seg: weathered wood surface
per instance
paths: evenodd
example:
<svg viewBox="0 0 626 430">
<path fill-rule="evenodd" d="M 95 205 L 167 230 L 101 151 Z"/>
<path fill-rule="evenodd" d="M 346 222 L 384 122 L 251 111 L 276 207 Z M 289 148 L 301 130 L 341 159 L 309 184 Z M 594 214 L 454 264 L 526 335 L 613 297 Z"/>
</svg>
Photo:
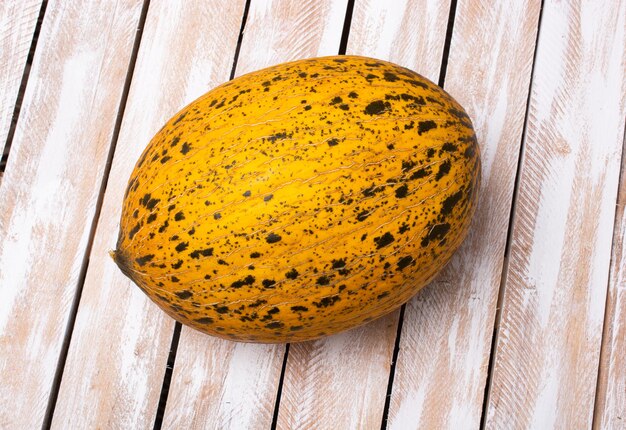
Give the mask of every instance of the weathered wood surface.
<svg viewBox="0 0 626 430">
<path fill-rule="evenodd" d="M 2 76 L 2 85 L 0 85 L 0 148 L 4 148 L 9 132 L 21 82 L 27 65 L 27 60 L 41 6 L 43 0 L 25 0 L 18 2 L 4 1 L 0 3 L 0 76 Z"/>
<path fill-rule="evenodd" d="M 251 0 L 249 14 L 244 33 L 239 58 L 236 69 L 237 76 L 279 63 L 305 58 L 337 54 L 342 32 L 348 0 L 306 0 L 295 2 L 276 0 Z"/>
<path fill-rule="evenodd" d="M 598 5 L 587 1 L 558 2 L 545 1 L 530 101 L 519 190 L 513 221 L 509 262 L 506 273 L 486 422 L 486 428 L 590 428 L 592 424 L 610 259 L 626 104 L 626 1 L 617 1 Z"/>
<path fill-rule="evenodd" d="M 225 8 L 220 1 L 199 2 L 173 2 L 164 0 L 150 2 L 135 69 L 91 257 L 53 422 L 53 428 L 151 428 L 155 419 L 175 322 L 161 312 L 140 290 L 121 273 L 108 254 L 108 250 L 115 248 L 123 195 L 131 172 L 146 144 L 167 119 L 206 90 L 228 80 L 243 12 L 243 1 L 229 2 Z"/>
<path fill-rule="evenodd" d="M 271 427 L 285 349 L 285 345 L 244 345 L 205 336 L 183 326 L 164 421 L 164 428 L 251 428 L 265 429 Z M 236 76 L 271 65 L 301 58 L 336 54 L 339 45 L 346 8 L 346 0 L 335 0 L 291 2 L 253 0 L 250 5 L 239 57 L 236 67 Z"/>
<path fill-rule="evenodd" d="M 626 2 L 619 0 L 598 6 L 593 1 L 544 2 L 534 72 L 531 81 L 541 2 L 447 0 L 355 1 L 346 53 L 384 58 L 407 66 L 437 82 L 442 58 L 447 61 L 445 88 L 466 107 L 474 121 L 483 156 L 483 179 L 479 206 L 469 238 L 439 277 L 406 305 L 388 410 L 385 403 L 400 312 L 359 328 L 316 341 L 286 346 L 242 344 L 212 338 L 182 327 L 167 399 L 161 393 L 175 324 L 121 274 L 108 255 L 116 240 L 122 198 L 130 172 L 144 147 L 163 122 L 190 101 L 230 78 L 246 0 L 200 2 L 55 0 L 48 3 L 0 195 L 0 353 L 0 429 L 41 427 L 48 405 L 54 405 L 52 428 L 152 428 L 155 422 L 169 428 L 379 428 L 386 412 L 388 428 L 479 428 L 482 417 L 486 428 L 623 428 L 626 421 L 626 296 L 624 247 L 626 184 L 624 166 L 618 191 L 626 109 Z M 303 1 L 251 0 L 236 68 L 236 76 L 279 62 L 338 53 L 348 0 Z M 2 24 L 0 134 L 8 131 L 41 1 L 0 1 Z M 106 189 L 102 185 L 118 112 L 123 114 Z M 54 380 L 64 343 L 70 341 L 56 402 Z M 456 7 L 447 59 L 444 50 L 451 3 Z M 148 9 L 143 34 L 135 34 L 145 5 Z M 92 227 L 100 199 L 104 198 L 95 234 Z M 122 99 L 127 79 L 132 79 L 126 104 Z M 135 69 L 131 57 L 136 39 L 139 45 Z M 79 297 L 76 321 L 72 321 L 72 304 Z M 165 401 L 163 420 L 156 409 Z"/>
<path fill-rule="evenodd" d="M 0 282 L 1 287 L 0 314 L 0 428 L 38 428 L 43 422 L 74 298 L 77 292 L 95 210 L 132 48 L 142 2 L 102 5 L 99 1 L 77 1 L 49 2 L 49 10 L 44 21 L 6 171 L 0 189 Z"/>
</svg>

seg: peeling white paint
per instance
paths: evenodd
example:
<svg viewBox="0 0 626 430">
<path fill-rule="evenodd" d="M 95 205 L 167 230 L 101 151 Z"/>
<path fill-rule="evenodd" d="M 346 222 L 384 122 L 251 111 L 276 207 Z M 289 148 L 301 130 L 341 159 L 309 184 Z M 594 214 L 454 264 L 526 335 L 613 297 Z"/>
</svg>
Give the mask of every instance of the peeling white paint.
<svg viewBox="0 0 626 430">
<path fill-rule="evenodd" d="M 390 416 L 388 425 L 390 430 L 405 430 L 408 428 L 417 428 L 422 419 L 424 405 L 426 398 L 426 384 L 420 384 L 416 390 L 411 390 L 402 401 L 399 406 L 394 412 L 393 416 Z"/>
<path fill-rule="evenodd" d="M 79 101 L 87 87 L 98 58 L 96 52 L 82 51 L 67 59 L 63 66 L 62 79 L 60 83 L 55 115 L 51 120 L 51 126 L 40 153 L 37 157 L 39 163 L 32 175 L 33 183 L 29 187 L 30 192 L 26 199 L 18 199 L 13 209 L 5 240 L 0 251 L 0 285 L 3 285 L 0 306 L 0 333 L 5 333 L 8 319 L 20 296 L 31 280 L 29 275 L 33 267 L 42 263 L 33 260 L 46 243 L 47 235 L 58 229 L 59 219 L 65 211 L 66 202 L 58 197 L 72 195 L 66 188 L 67 178 L 73 174 L 68 153 L 63 150 L 65 143 L 74 139 L 76 126 L 81 117 L 83 109 Z M 63 243 L 51 243 L 50 246 L 61 250 Z M 16 135 L 15 140 L 19 142 L 26 138 L 22 135 Z M 5 187 L 13 186 L 7 177 Z M 32 235 L 44 236 L 35 240 Z M 53 286 L 49 286 L 56 291 L 61 290 Z"/>
<path fill-rule="evenodd" d="M 490 179 L 491 171 L 494 166 L 494 164 L 498 150 L 498 143 L 503 139 L 503 133 L 506 122 L 509 106 L 508 100 L 509 96 L 508 92 L 502 91 L 497 99 L 495 106 L 485 106 L 490 110 L 481 113 L 480 118 L 488 120 L 484 126 L 487 130 L 483 140 L 478 137 L 480 143 L 483 181 L 487 183 Z M 501 76 L 503 88 L 509 88 L 509 77 L 505 75 Z"/>
<path fill-rule="evenodd" d="M 2 84 L 0 88 L 0 140 L 3 146 L 7 138 L 19 89 L 31 42 L 32 36 L 38 16 L 41 0 L 22 0 L 18 2 L 5 1 L 0 4 L 0 29 L 3 29 L 0 44 L 0 63 L 2 67 Z"/>
<path fill-rule="evenodd" d="M 459 339 L 458 338 L 459 318 L 455 318 L 452 322 L 448 332 L 448 336 L 447 343 L 448 341 L 449 361 L 449 365 L 453 365 L 456 360 L 456 346 Z"/>
<path fill-rule="evenodd" d="M 571 179 L 574 173 L 574 160 L 568 159 L 563 161 L 558 167 L 554 166 L 550 178 L 541 189 L 538 204 L 535 227 L 533 234 L 535 240 L 530 253 L 527 266 L 525 269 L 527 278 L 535 288 L 538 299 L 537 317 L 542 327 L 547 327 L 551 313 L 554 296 L 558 286 L 558 280 L 561 269 L 561 255 L 567 229 L 567 220 L 571 194 Z"/>
<path fill-rule="evenodd" d="M 368 2 L 368 14 L 370 21 L 366 24 L 371 27 L 369 33 L 378 36 L 374 39 L 376 44 L 372 46 L 373 50 L 370 56 L 378 58 L 387 58 L 394 50 L 394 44 L 397 40 L 398 34 L 402 31 L 401 26 L 402 21 L 407 9 L 407 0 L 395 0 L 393 1 L 372 1 Z"/>
<path fill-rule="evenodd" d="M 534 406 L 531 410 L 532 416 L 529 427 L 533 429 L 555 429 L 557 414 L 557 403 L 559 388 L 559 378 L 558 361 L 554 360 L 550 365 L 542 369 L 542 385 L 535 400 Z"/>
</svg>

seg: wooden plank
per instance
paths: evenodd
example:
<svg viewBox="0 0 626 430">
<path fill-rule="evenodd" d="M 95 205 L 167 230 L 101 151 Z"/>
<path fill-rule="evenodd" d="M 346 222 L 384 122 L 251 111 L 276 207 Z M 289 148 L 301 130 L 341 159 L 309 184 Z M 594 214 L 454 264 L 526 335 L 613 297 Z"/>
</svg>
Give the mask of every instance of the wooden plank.
<svg viewBox="0 0 626 430">
<path fill-rule="evenodd" d="M 339 428 L 344 429 L 377 428 L 381 426 L 392 356 L 396 338 L 399 310 L 388 316 L 356 329 L 316 341 L 294 344 L 290 347 L 282 391 L 277 427 L 281 429 L 310 428 Z M 450 2 L 444 0 L 432 2 L 417 0 L 402 2 L 392 2 L 364 1 L 356 2 L 348 42 L 347 53 L 385 59 L 407 66 L 432 79 L 437 80 L 444 44 Z"/>
<path fill-rule="evenodd" d="M 618 428 L 626 424 L 626 158 L 626 140 L 622 149 L 621 177 L 617 202 L 609 283 L 606 306 L 604 332 L 600 364 L 598 386 L 594 414 L 594 429 L 609 429 Z"/>
<path fill-rule="evenodd" d="M 337 54 L 338 48 L 342 33 L 347 4 L 347 0 L 333 0 L 292 2 L 276 0 L 252 0 L 236 72 L 237 76 L 272 65 L 305 58 Z"/>
<path fill-rule="evenodd" d="M 380 428 L 398 320 L 398 312 L 394 312 L 393 315 L 381 318 L 365 326 L 319 340 L 293 344 L 290 347 L 283 385 L 277 427 L 279 429 L 336 429 L 367 429 Z"/>
<path fill-rule="evenodd" d="M 108 255 L 108 250 L 115 248 L 123 195 L 131 172 L 144 147 L 167 119 L 206 90 L 227 80 L 230 73 L 243 11 L 243 0 L 225 3 L 218 0 L 198 2 L 173 2 L 163 0 L 152 0 L 149 7 L 139 52 L 92 252 L 52 425 L 53 428 L 151 428 L 154 422 L 175 321 L 169 318 L 123 275 Z"/>
<path fill-rule="evenodd" d="M 241 344 L 209 337 L 183 327 L 179 345 L 163 424 L 163 428 L 270 428 L 284 355 L 284 345 Z M 286 61 L 315 56 L 331 55 L 337 52 L 347 4 L 346 0 L 308 1 L 304 2 L 260 1 L 252 0 L 237 66 L 237 75 Z"/>
<path fill-rule="evenodd" d="M 4 1 L 0 3 L 0 26 L 1 30 L 0 37 L 0 74 L 1 78 L 0 93 L 0 146 L 4 147 L 8 135 L 23 74 L 25 70 L 28 55 L 41 6 L 43 0 L 25 0 L 20 2 L 12 1 Z"/>
<path fill-rule="evenodd" d="M 457 6 L 448 62 L 445 87 L 467 110 L 473 120 L 481 150 L 483 167 L 479 204 L 469 236 L 455 256 L 434 282 L 409 302 L 406 309 L 389 412 L 389 429 L 420 428 L 479 428 L 496 304 L 501 275 L 507 230 L 532 65 L 539 11 L 539 2 L 520 2 L 460 0 Z"/>
<path fill-rule="evenodd" d="M 530 102 L 524 153 L 511 242 L 510 258 L 504 290 L 486 421 L 486 428 L 591 428 L 608 276 L 626 101 L 626 1 L 614 1 L 599 7 L 595 3 L 586 1 L 559 2 L 545 1 Z"/>
<path fill-rule="evenodd" d="M 11 151 L 11 156 L 0 189 L 0 201 L 4 204 L 0 216 L 0 282 L 2 293 L 0 304 L 0 428 L 36 428 L 42 424 L 82 267 L 116 118 L 141 8 L 141 1 L 130 1 L 120 4 L 76 0 L 59 2 L 51 1 L 42 28 Z"/>
<path fill-rule="evenodd" d="M 347 50 L 347 54 L 368 56 L 387 60 L 409 67 L 436 83 L 439 75 L 448 21 L 450 5 L 450 0 L 405 0 L 397 2 L 381 2 L 374 0 L 356 1 L 349 36 Z"/>
</svg>

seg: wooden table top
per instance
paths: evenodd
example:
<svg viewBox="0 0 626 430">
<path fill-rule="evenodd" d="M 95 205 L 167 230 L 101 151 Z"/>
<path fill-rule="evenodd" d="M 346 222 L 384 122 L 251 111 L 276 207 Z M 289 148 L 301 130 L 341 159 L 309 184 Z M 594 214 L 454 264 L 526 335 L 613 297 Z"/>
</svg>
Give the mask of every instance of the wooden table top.
<svg viewBox="0 0 626 430">
<path fill-rule="evenodd" d="M 117 0 L 7 0 L 0 2 L 0 144 L 5 145 L 0 186 L 0 428 L 205 429 L 441 429 L 626 429 L 626 171 L 623 153 L 626 109 L 626 1 L 356 0 Z M 415 70 L 442 86 L 467 109 L 475 125 L 483 161 L 480 201 L 469 237 L 442 273 L 399 311 L 356 329 L 315 341 L 285 345 L 242 344 L 214 338 L 180 326 L 162 312 L 117 269 L 107 252 L 115 247 L 123 194 L 132 168 L 151 136 L 178 110 L 208 90 L 238 75 L 285 61 L 340 53 L 355 54 L 389 60 Z"/>
</svg>

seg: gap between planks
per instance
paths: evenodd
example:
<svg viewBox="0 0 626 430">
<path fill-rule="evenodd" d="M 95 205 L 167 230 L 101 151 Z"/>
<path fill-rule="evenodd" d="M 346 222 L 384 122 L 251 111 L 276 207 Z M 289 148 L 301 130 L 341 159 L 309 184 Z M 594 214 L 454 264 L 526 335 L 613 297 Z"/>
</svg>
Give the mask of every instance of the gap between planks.
<svg viewBox="0 0 626 430">
<path fill-rule="evenodd" d="M 167 393 L 172 376 L 175 363 L 175 359 L 179 338 L 175 333 L 172 343 L 170 358 L 166 371 L 162 389 L 160 402 L 154 427 L 155 430 L 162 428 L 163 416 L 167 402 Z M 271 428 L 275 430 L 278 420 L 278 414 L 285 371 L 289 354 L 289 344 L 286 344 L 277 391 L 272 420 Z M 340 43 L 339 52 L 340 55 L 345 54 L 347 46 L 351 21 L 355 0 L 348 0 Z M 234 56 L 233 65 L 230 76 L 230 80 L 234 79 L 237 65 L 250 6 L 251 0 L 246 0 L 240 31 Z"/>
<path fill-rule="evenodd" d="M 241 13 L 245 2 L 240 0 L 220 10 L 220 0 L 185 5 L 174 2 L 152 1 L 147 16 L 134 73 L 96 235 L 66 364 L 52 426 L 66 427 L 83 421 L 82 427 L 97 427 L 99 422 L 107 422 L 109 426 L 127 428 L 153 427 L 175 324 L 120 272 L 106 253 L 115 244 L 114 240 L 118 233 L 119 205 L 133 167 L 145 146 L 161 125 L 182 106 L 196 98 L 200 91 L 228 80 L 241 21 Z M 137 18 L 131 27 L 127 27 L 130 54 L 142 3 L 137 2 Z M 177 386 L 176 372 L 168 395 L 167 408 L 172 405 Z M 92 342 L 102 326 L 109 326 L 109 334 L 96 344 Z M 182 338 L 176 358 L 176 367 L 180 368 L 185 332 L 182 328 Z M 207 21 L 216 23 L 202 32 L 180 31 L 181 28 L 204 28 Z M 124 60 L 119 86 L 121 90 L 128 60 Z M 166 411 L 163 426 L 168 428 Z"/>
<path fill-rule="evenodd" d="M 618 247 L 623 239 L 619 237 L 621 231 L 620 226 L 626 202 L 626 117 L 624 117 L 622 149 L 618 188 L 616 198 L 616 211 L 614 223 L 614 232 L 611 250 L 611 265 L 607 282 L 607 288 L 604 319 L 601 340 L 601 346 L 598 363 L 598 373 L 596 381 L 596 388 L 593 411 L 592 429 L 607 428 L 611 423 L 605 421 L 608 410 L 607 398 L 610 394 L 607 380 L 611 375 L 610 360 L 614 352 L 612 343 L 614 339 L 616 329 L 611 326 L 615 324 L 614 317 L 619 308 L 618 291 L 611 291 L 612 285 L 616 281 L 614 277 L 619 276 L 619 261 L 615 264 L 614 259 L 619 257 L 615 253 L 626 252 L 625 248 L 618 251 Z"/>
<path fill-rule="evenodd" d="M 399 355 L 402 331 L 406 306 L 406 304 L 402 304 L 398 320 L 397 330 L 390 369 L 387 389 L 383 411 L 381 425 L 381 430 L 385 430 L 388 425 L 388 420 L 390 404 L 393 390 L 393 386 L 395 375 L 396 363 Z M 438 86 L 444 88 L 448 62 L 457 7 L 457 0 L 450 0 L 449 13 L 446 32 L 440 65 L 440 71 L 438 81 Z"/>
<path fill-rule="evenodd" d="M 492 373 L 495 361 L 501 316 L 501 311 L 503 300 L 503 291 L 506 285 L 509 266 L 509 258 L 512 239 L 513 228 L 517 204 L 521 174 L 522 163 L 525 151 L 525 144 L 528 121 L 530 109 L 529 109 L 533 83 L 535 75 L 535 68 L 538 49 L 538 43 L 540 35 L 544 4 L 545 0 L 541 0 L 541 4 L 537 24 L 537 31 L 532 62 L 530 79 L 528 89 L 522 133 L 516 173 L 510 211 L 507 235 L 504 251 L 503 267 L 497 300 L 496 311 L 493 328 L 493 332 L 485 388 L 485 393 L 483 397 L 483 404 L 480 425 L 480 429 L 485 429 L 488 405 L 491 388 L 492 377 Z"/>
<path fill-rule="evenodd" d="M 30 71 L 38 41 L 47 5 L 47 0 L 43 0 L 40 9 L 26 61 L 14 107 L 11 122 L 1 156 L 0 163 L 0 182 L 7 164 L 10 150 L 15 133 L 26 88 L 27 83 L 30 75 Z"/>
<path fill-rule="evenodd" d="M 67 357 L 85 280 L 90 261 L 89 257 L 91 253 L 109 177 L 116 146 L 120 131 L 137 57 L 150 0 L 143 0 L 142 9 L 140 15 L 122 92 L 104 169 L 99 192 L 95 207 L 95 211 L 89 231 L 87 245 L 85 249 L 76 289 L 71 307 L 63 341 L 51 390 L 43 422 L 42 429 L 50 429 L 58 397 Z"/>
<path fill-rule="evenodd" d="M 176 360 L 176 356 L 180 340 L 180 336 L 182 329 L 182 324 L 176 321 L 168 358 L 165 371 L 158 405 L 154 423 L 153 430 L 160 430 L 162 427 L 170 387 Z M 249 12 L 251 0 L 246 0 L 244 7 L 241 24 L 235 49 L 231 71 L 229 76 L 229 80 L 235 79 L 234 78 L 241 48 L 245 28 Z"/>
<path fill-rule="evenodd" d="M 271 430 L 276 430 L 279 418 L 279 412 L 282 393 L 284 380 L 288 361 L 290 345 L 291 344 L 287 343 L 285 349 L 278 386 L 271 426 Z M 344 17 L 344 21 L 338 52 L 339 55 L 345 55 L 347 48 L 354 9 L 355 0 L 348 0 L 346 7 L 346 12 Z"/>
<path fill-rule="evenodd" d="M 620 84 L 620 57 L 614 55 L 616 49 L 624 53 L 619 31 L 616 36 L 588 31 L 593 28 L 622 28 L 624 15 L 599 11 L 580 1 L 564 10 L 553 2 L 546 2 L 538 56 L 538 73 L 533 80 L 528 128 L 524 136 L 525 149 L 517 209 L 512 227 L 511 252 L 503 294 L 498 333 L 493 358 L 492 378 L 488 403 L 487 426 L 517 425 L 551 427 L 556 421 L 560 425 L 591 427 L 597 395 L 597 377 L 603 326 L 606 319 L 602 285 L 609 277 L 612 241 L 611 228 L 615 221 L 612 205 L 618 187 L 620 152 L 623 147 L 623 130 L 616 129 L 623 124 L 623 111 L 617 115 L 606 115 L 606 124 L 598 126 L 597 119 L 587 111 L 602 106 L 613 113 L 624 106 L 618 91 L 599 102 L 596 98 L 597 88 L 589 85 L 589 75 L 607 86 L 608 92 Z M 561 115 L 560 107 L 574 101 L 582 102 L 572 110 Z M 596 168 L 589 173 L 578 175 L 579 164 Z M 570 132 L 569 123 L 575 123 L 583 132 Z M 588 145 L 598 138 L 605 140 L 604 145 Z M 560 202 L 557 193 L 565 192 L 572 190 Z M 561 69 L 554 62 L 568 61 Z M 519 380 L 520 386 L 511 386 L 511 380 Z M 547 223 L 552 230 L 545 236 Z M 520 403 L 531 407 L 519 409 Z M 560 141 L 566 149 L 561 152 Z"/>
</svg>

